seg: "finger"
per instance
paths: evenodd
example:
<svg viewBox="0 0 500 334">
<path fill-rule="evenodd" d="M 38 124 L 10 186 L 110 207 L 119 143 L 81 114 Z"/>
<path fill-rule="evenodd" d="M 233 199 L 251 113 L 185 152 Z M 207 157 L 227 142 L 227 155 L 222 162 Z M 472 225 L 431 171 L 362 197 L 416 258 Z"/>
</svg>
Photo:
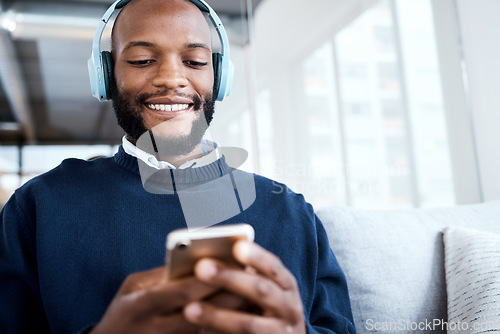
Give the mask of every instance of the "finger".
<svg viewBox="0 0 500 334">
<path fill-rule="evenodd" d="M 255 243 L 246 241 L 238 241 L 233 248 L 233 253 L 236 259 L 243 264 L 253 267 L 259 272 L 265 276 L 271 279 L 285 290 L 290 290 L 297 289 L 297 284 L 295 278 L 276 255 L 271 253 Z"/>
<path fill-rule="evenodd" d="M 298 291 L 285 291 L 273 281 L 263 276 L 246 272 L 240 269 L 231 268 L 216 260 L 206 258 L 195 264 L 195 275 L 201 281 L 220 286 L 234 293 L 242 296 L 257 304 L 268 313 L 272 314 L 295 321 L 302 316 L 302 303 L 299 296 Z"/>
<path fill-rule="evenodd" d="M 152 328 L 154 333 L 166 333 L 164 334 L 172 333 L 195 334 L 199 333 L 200 330 L 198 326 L 194 324 L 187 321 L 184 316 L 180 311 L 176 313 L 168 316 L 156 317 L 153 321 Z"/>
<path fill-rule="evenodd" d="M 169 313 L 179 309 L 190 302 L 203 299 L 215 293 L 220 288 L 200 281 L 193 277 L 190 277 L 185 279 L 173 281 L 168 283 L 159 284 L 144 290 L 138 291 L 132 295 L 138 308 L 142 309 L 144 312 Z"/>
<path fill-rule="evenodd" d="M 221 332 L 210 329 L 205 327 L 206 328 L 200 328 L 198 334 L 221 334 Z"/>
<path fill-rule="evenodd" d="M 238 295 L 232 293 L 226 292 L 220 292 L 206 299 L 206 302 L 216 307 L 237 310 L 241 310 L 246 308 L 247 303 L 246 299 Z"/>
<path fill-rule="evenodd" d="M 294 328 L 290 325 L 286 325 L 281 321 L 277 319 L 258 316 L 225 309 L 221 309 L 205 303 L 194 302 L 188 305 L 184 309 L 184 317 L 190 322 L 203 328 L 206 328 L 210 331 L 225 333 L 244 333 L 251 334 L 255 333 L 261 334 L 292 333 Z"/>
<path fill-rule="evenodd" d="M 119 294 L 127 294 L 135 291 L 142 290 L 161 283 L 165 282 L 166 278 L 166 271 L 165 267 L 159 267 L 154 269 L 145 271 L 137 272 L 129 275 L 122 285 L 118 293 Z"/>
</svg>

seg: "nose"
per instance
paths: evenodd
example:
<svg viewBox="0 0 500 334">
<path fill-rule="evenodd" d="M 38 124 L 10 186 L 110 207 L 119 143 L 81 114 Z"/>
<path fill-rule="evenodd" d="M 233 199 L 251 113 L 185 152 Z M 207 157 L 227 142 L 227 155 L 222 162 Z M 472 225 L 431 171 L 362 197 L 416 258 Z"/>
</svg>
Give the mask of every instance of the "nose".
<svg viewBox="0 0 500 334">
<path fill-rule="evenodd" d="M 163 60 L 157 64 L 157 71 L 153 79 L 153 85 L 157 87 L 163 87 L 173 89 L 186 86 L 188 82 L 186 75 L 184 71 L 184 67 L 182 61 L 174 58 L 176 57 L 171 57 L 173 58 Z"/>
</svg>

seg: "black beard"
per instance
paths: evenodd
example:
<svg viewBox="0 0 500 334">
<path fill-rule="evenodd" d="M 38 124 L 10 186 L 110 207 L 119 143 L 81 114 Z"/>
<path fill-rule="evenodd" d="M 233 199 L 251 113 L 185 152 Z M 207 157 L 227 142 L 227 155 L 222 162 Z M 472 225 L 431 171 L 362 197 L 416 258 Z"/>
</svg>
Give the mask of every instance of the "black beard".
<svg viewBox="0 0 500 334">
<path fill-rule="evenodd" d="M 214 96 L 205 96 L 203 103 L 197 95 L 190 96 L 194 103 L 193 107 L 198 116 L 193 123 L 191 131 L 189 135 L 183 137 L 173 138 L 163 138 L 166 140 L 161 140 L 161 150 L 162 155 L 171 156 L 180 156 L 185 155 L 193 151 L 195 147 L 199 144 L 212 120 L 214 113 L 215 100 Z M 111 96 L 113 103 L 113 107 L 119 124 L 125 132 L 125 133 L 136 141 L 146 132 L 152 129 L 147 129 L 144 125 L 144 121 L 142 115 L 141 110 L 144 105 L 146 100 L 154 96 L 161 96 L 166 94 L 165 91 L 154 94 L 142 94 L 134 98 L 128 98 L 119 93 L 115 81 L 111 86 Z M 199 116 L 203 110 L 205 120 Z M 157 141 L 161 138 L 154 137 Z M 154 154 L 153 151 L 148 153 Z"/>
</svg>

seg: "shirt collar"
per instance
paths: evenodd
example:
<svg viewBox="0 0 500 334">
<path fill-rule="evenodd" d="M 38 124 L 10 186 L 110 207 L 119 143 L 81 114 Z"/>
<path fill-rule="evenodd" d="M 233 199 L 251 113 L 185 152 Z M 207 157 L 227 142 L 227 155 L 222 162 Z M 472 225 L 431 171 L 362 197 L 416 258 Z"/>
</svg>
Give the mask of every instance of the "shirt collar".
<svg viewBox="0 0 500 334">
<path fill-rule="evenodd" d="M 133 144 L 124 136 L 122 139 L 122 146 L 125 152 L 130 155 L 139 159 L 152 168 L 161 169 L 181 169 L 202 167 L 220 159 L 220 153 L 218 145 L 214 142 L 206 139 L 201 140 L 201 150 L 202 156 L 188 161 L 184 163 L 177 168 L 167 161 L 158 161 L 156 157 L 139 148 Z"/>
</svg>

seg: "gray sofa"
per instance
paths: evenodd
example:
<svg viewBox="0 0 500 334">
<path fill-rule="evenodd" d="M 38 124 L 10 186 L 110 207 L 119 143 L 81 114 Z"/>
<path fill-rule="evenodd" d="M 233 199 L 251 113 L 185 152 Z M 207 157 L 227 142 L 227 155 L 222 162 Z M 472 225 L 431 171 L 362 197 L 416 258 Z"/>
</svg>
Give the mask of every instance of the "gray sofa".
<svg viewBox="0 0 500 334">
<path fill-rule="evenodd" d="M 499 324 L 495 329 L 500 333 L 500 321 L 499 317 L 482 318 L 477 315 L 500 306 L 494 299 L 490 304 L 484 304 L 484 295 L 497 299 L 496 293 L 500 294 L 500 275 L 490 268 L 500 268 L 500 231 L 500 200 L 477 204 L 433 209 L 369 210 L 329 207 L 316 210 L 327 231 L 331 246 L 347 278 L 356 327 L 359 333 L 447 333 L 454 333 L 468 325 L 468 333 L 478 333 L 482 331 L 472 331 L 472 322 L 498 320 Z M 463 302 L 464 306 L 452 315 L 454 319 L 448 318 L 448 307 L 456 306 Z M 497 251 L 498 258 L 492 255 L 485 264 L 479 265 L 484 258 L 483 253 L 492 254 Z M 485 273 L 467 271 L 470 265 L 477 267 Z M 478 309 L 470 300 L 483 304 L 482 309 Z M 466 254 L 472 254 L 478 258 L 464 259 Z M 486 237 L 489 243 L 487 249 L 476 249 L 486 245 Z M 499 291 L 482 291 L 493 287 Z M 454 278 L 453 285 L 446 284 Z"/>
</svg>

